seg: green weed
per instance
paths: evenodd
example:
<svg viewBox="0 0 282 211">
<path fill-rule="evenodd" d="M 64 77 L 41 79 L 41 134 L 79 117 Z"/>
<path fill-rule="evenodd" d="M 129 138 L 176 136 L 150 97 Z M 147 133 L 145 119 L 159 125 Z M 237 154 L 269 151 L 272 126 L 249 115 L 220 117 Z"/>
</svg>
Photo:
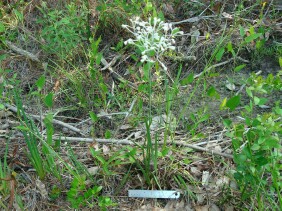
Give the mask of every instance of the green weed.
<svg viewBox="0 0 282 211">
<path fill-rule="evenodd" d="M 265 79 L 254 74 L 248 81 L 249 86 L 245 89 L 251 101 L 245 107 L 245 111 L 242 113 L 243 123 L 233 123 L 229 120 L 224 121 L 225 125 L 230 128 L 229 136 L 232 138 L 232 142 L 234 155 L 234 160 L 236 164 L 236 172 L 234 176 L 240 187 L 243 201 L 249 198 L 256 198 L 257 207 L 259 210 L 263 210 L 270 206 L 270 207 L 279 209 L 282 205 L 281 196 L 281 182 L 282 177 L 280 172 L 281 166 L 280 162 L 282 157 L 281 152 L 281 136 L 282 132 L 281 125 L 282 110 L 279 101 L 276 103 L 271 112 L 266 112 L 261 114 L 253 115 L 255 109 L 259 107 L 264 107 L 269 100 L 260 94 L 269 95 L 276 90 L 281 91 L 281 79 L 279 75 L 275 77 L 270 75 Z M 252 206 L 256 207 L 255 202 L 254 201 Z M 235 104 L 232 100 L 231 104 Z M 236 103 L 235 107 L 239 105 Z"/>
<path fill-rule="evenodd" d="M 40 36 L 43 40 L 43 50 L 50 54 L 56 55 L 61 59 L 70 58 L 79 51 L 77 50 L 82 47 L 83 41 L 87 40 L 87 32 L 86 28 L 87 24 L 87 11 L 83 4 L 79 10 L 78 6 L 74 3 L 67 4 L 65 10 L 49 9 L 43 1 L 41 7 L 38 7 L 44 17 L 37 19 L 37 23 L 41 24 L 42 28 Z"/>
</svg>

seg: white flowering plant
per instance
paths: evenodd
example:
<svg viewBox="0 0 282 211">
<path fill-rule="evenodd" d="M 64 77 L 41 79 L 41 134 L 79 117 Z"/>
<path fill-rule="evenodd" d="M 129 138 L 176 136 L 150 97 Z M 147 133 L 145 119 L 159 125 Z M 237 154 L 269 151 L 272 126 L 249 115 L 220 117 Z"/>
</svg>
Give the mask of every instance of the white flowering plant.
<svg viewBox="0 0 282 211">
<path fill-rule="evenodd" d="M 125 45 L 130 44 L 134 45 L 140 49 L 142 55 L 141 62 L 150 62 L 154 63 L 158 61 L 166 72 L 167 68 L 164 63 L 159 60 L 165 51 L 172 50 L 176 50 L 175 43 L 175 37 L 183 34 L 184 33 L 178 29 L 180 28 L 173 28 L 171 23 L 166 23 L 160 19 L 155 17 L 153 18 L 149 18 L 148 22 L 142 21 L 140 17 L 135 18 L 130 20 L 132 24 L 131 26 L 127 25 L 123 25 L 121 26 L 134 35 L 133 39 L 129 39 L 124 42 Z"/>
</svg>

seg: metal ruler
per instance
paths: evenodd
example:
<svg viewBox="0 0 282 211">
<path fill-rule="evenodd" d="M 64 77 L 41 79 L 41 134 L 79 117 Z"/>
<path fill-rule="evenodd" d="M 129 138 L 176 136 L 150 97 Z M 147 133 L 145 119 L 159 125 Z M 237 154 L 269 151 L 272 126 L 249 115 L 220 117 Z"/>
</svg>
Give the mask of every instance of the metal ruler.
<svg viewBox="0 0 282 211">
<path fill-rule="evenodd" d="M 164 190 L 128 190 L 128 195 L 129 197 L 144 198 L 155 198 L 172 199 L 178 199 L 180 196 L 180 192 L 176 191 Z"/>
</svg>

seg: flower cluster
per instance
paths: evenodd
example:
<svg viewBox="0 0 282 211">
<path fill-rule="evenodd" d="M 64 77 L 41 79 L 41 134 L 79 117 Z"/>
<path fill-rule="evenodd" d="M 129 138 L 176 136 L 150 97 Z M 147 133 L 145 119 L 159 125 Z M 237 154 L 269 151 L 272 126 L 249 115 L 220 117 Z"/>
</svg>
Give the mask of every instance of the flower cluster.
<svg viewBox="0 0 282 211">
<path fill-rule="evenodd" d="M 157 59 L 157 60 L 165 70 L 167 70 L 166 66 L 159 60 L 160 56 L 167 50 L 175 50 L 175 41 L 174 37 L 178 35 L 182 35 L 184 33 L 177 28 L 172 28 L 172 24 L 163 22 L 158 18 L 149 18 L 148 22 L 141 20 L 139 16 L 134 19 L 131 19 L 132 26 L 122 25 L 123 29 L 124 28 L 134 35 L 134 39 L 129 39 L 125 41 L 125 45 L 130 44 L 137 46 L 141 50 L 142 56 L 141 62 L 155 62 L 153 58 Z"/>
</svg>

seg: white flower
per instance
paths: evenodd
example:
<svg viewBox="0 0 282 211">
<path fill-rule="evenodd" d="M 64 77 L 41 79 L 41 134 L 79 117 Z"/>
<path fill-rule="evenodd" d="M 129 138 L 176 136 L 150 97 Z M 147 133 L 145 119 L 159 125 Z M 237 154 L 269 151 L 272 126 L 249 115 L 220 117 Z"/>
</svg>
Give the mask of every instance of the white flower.
<svg viewBox="0 0 282 211">
<path fill-rule="evenodd" d="M 160 56 L 167 50 L 174 50 L 176 49 L 174 45 L 176 43 L 172 36 L 181 35 L 184 33 L 182 31 L 178 31 L 178 28 L 174 29 L 170 23 L 165 23 L 160 19 L 156 17 L 152 18 L 149 18 L 148 22 L 140 20 L 140 17 L 136 17 L 130 20 L 133 26 L 123 25 L 121 26 L 131 33 L 132 33 L 135 39 L 129 39 L 125 41 L 125 45 L 130 44 L 137 46 L 139 48 L 144 49 L 141 53 L 142 55 L 141 62 L 156 62 L 147 54 L 151 51 L 154 51 L 154 56 L 160 63 L 164 70 L 166 69 L 165 65 L 159 60 Z M 175 31 L 172 35 L 173 29 Z"/>
</svg>

